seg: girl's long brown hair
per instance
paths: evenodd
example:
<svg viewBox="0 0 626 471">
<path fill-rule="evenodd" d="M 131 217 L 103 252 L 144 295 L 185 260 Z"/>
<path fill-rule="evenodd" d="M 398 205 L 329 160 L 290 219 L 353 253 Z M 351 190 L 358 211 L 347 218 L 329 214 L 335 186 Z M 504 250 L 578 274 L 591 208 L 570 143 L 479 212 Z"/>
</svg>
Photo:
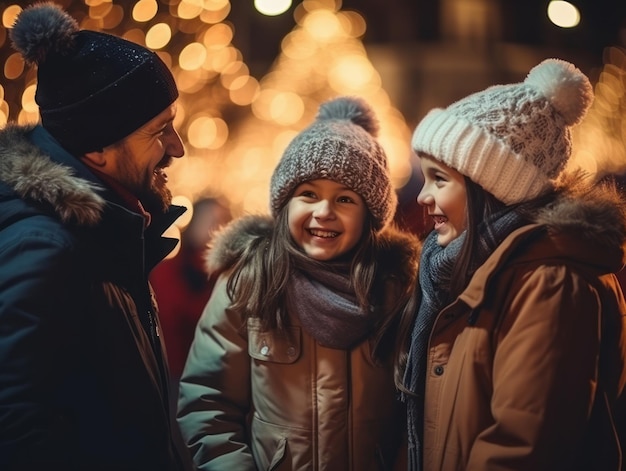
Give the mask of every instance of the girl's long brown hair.
<svg viewBox="0 0 626 471">
<path fill-rule="evenodd" d="M 287 219 L 288 205 L 284 205 L 276 217 L 275 226 L 269 238 L 260 238 L 246 248 L 234 266 L 227 285 L 228 292 L 232 301 L 231 308 L 241 312 L 243 320 L 253 316 L 259 318 L 263 329 L 281 329 L 288 324 L 288 315 L 285 308 L 286 302 L 286 291 L 294 265 L 294 260 L 298 258 L 306 258 L 309 264 L 319 263 L 321 269 L 328 269 L 328 263 L 313 261 L 297 247 L 290 233 Z M 387 239 L 373 229 L 369 213 L 362 237 L 351 254 L 350 277 L 358 303 L 363 310 L 369 310 L 373 307 L 385 310 L 378 325 L 374 343 L 377 346 L 385 336 L 385 346 L 388 340 L 387 331 L 398 318 L 396 314 L 407 300 L 412 289 L 415 273 L 402 273 L 399 267 L 385 267 L 385 262 L 380 255 L 387 246 Z M 400 280 L 396 285 L 403 288 L 405 292 L 399 292 L 391 307 L 387 306 L 383 307 L 386 280 L 382 278 L 394 272 L 394 268 L 398 271 L 392 275 Z"/>
</svg>

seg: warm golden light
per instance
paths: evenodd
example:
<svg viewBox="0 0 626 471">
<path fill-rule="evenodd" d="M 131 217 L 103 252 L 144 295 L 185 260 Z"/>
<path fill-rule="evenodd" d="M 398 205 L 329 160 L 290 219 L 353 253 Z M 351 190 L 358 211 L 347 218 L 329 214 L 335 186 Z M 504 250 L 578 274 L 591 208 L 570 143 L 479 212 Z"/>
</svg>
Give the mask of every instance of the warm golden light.
<svg viewBox="0 0 626 471">
<path fill-rule="evenodd" d="M 103 2 L 96 5 L 89 7 L 89 17 L 93 19 L 102 21 L 111 11 L 113 6 L 110 2 Z"/>
<path fill-rule="evenodd" d="M 124 12 L 123 8 L 119 5 L 113 5 L 107 15 L 103 19 L 102 28 L 111 30 L 119 26 L 119 24 L 123 21 L 124 17 Z"/>
<path fill-rule="evenodd" d="M 373 84 L 373 85 L 380 88 L 380 81 L 376 72 L 368 59 L 364 56 L 355 54 L 351 54 L 341 58 L 329 69 L 329 81 L 332 88 L 341 94 L 360 93 L 366 88 Z"/>
<path fill-rule="evenodd" d="M 233 61 L 226 67 L 222 70 L 222 74 L 220 78 L 221 83 L 226 89 L 230 89 L 232 82 L 236 79 L 241 76 L 246 76 L 250 73 L 246 64 L 241 61 Z"/>
<path fill-rule="evenodd" d="M 574 168 L 581 168 L 594 175 L 598 179 L 609 174 L 626 174 L 626 51 L 620 48 L 615 47 L 605 50 L 605 64 L 594 88 L 595 99 L 587 115 L 581 124 L 573 128 L 574 148 L 574 153 L 568 166 L 570 170 Z"/>
<path fill-rule="evenodd" d="M 204 0 L 203 5 L 204 9 L 211 11 L 217 11 L 221 10 L 225 8 L 229 8 L 230 4 L 229 0 Z"/>
<path fill-rule="evenodd" d="M 259 96 L 259 83 L 254 77 L 248 76 L 242 76 L 234 80 L 231 85 L 229 92 L 230 99 L 236 104 L 242 106 L 249 105 Z"/>
<path fill-rule="evenodd" d="M 38 112 L 29 112 L 23 109 L 19 113 L 17 119 L 18 124 L 23 125 L 28 125 L 39 122 L 39 116 Z"/>
<path fill-rule="evenodd" d="M 35 101 L 36 85 L 32 84 L 27 87 L 22 95 L 21 105 L 23 110 L 28 113 L 38 113 L 38 107 Z"/>
<path fill-rule="evenodd" d="M 176 75 L 176 79 L 179 90 L 188 94 L 191 95 L 201 92 L 205 86 L 208 73 L 206 71 L 197 69 L 195 70 L 185 70 L 181 69 Z"/>
<path fill-rule="evenodd" d="M 298 30 L 290 33 L 284 37 L 281 43 L 283 54 L 291 59 L 302 60 L 306 60 L 311 57 L 317 52 L 318 48 L 317 44 L 309 39 L 308 33 L 302 30 Z"/>
<path fill-rule="evenodd" d="M 219 50 L 229 45 L 233 37 L 233 31 L 228 25 L 222 24 L 218 24 L 210 27 L 201 35 L 201 41 L 209 50 Z"/>
<path fill-rule="evenodd" d="M 175 225 L 181 230 L 182 230 L 188 225 L 192 218 L 193 214 L 193 203 L 190 198 L 184 195 L 177 195 L 172 197 L 172 204 L 186 207 L 188 210 L 175 221 Z"/>
<path fill-rule="evenodd" d="M 18 5 L 10 5 L 3 11 L 2 18 L 2 26 L 5 28 L 11 28 L 13 25 L 17 16 L 23 9 Z"/>
<path fill-rule="evenodd" d="M 380 142 L 388 153 L 393 182 L 401 186 L 407 180 L 410 169 L 410 133 L 402 116 L 391 104 L 360 40 L 366 29 L 365 19 L 356 11 L 340 11 L 337 0 L 303 0 L 293 8 L 296 27 L 282 39 L 280 52 L 267 73 L 258 79 L 252 76 L 246 58 L 233 44 L 237 26 L 227 23 L 232 2 L 225 0 L 136 0 L 130 2 L 114 2 L 110 0 L 83 0 L 89 11 L 76 16 L 82 26 L 106 30 L 156 51 L 173 73 L 180 92 L 177 116 L 174 123 L 185 145 L 186 157 L 175 161 L 168 171 L 170 187 L 177 203 L 191 208 L 193 201 L 208 193 L 225 200 L 235 216 L 247 212 L 268 213 L 269 183 L 273 170 L 289 142 L 315 119 L 320 103 L 339 94 L 359 94 L 373 105 L 381 124 Z M 10 106 L 19 124 L 34 123 L 40 119 L 35 101 L 34 70 L 28 67 L 28 75 L 20 56 L 7 54 L 4 65 L 5 79 L 22 83 L 21 103 L 8 103 L 0 95 L 0 125 L 8 121 Z M 21 8 L 16 4 L 3 9 L 2 21 L 5 28 L 10 27 Z M 177 237 L 192 215 L 190 210 L 177 223 L 171 236 Z M 241 107 L 235 114 L 232 107 Z M 237 121 L 228 121 L 233 115 Z"/>
<path fill-rule="evenodd" d="M 228 137 L 228 128 L 225 122 L 221 119 L 208 116 L 201 116 L 191 120 L 188 132 L 188 140 L 191 145 L 199 149 L 217 149 L 222 147 Z"/>
<path fill-rule="evenodd" d="M 101 5 L 101 4 L 110 3 L 113 1 L 111 0 L 84 0 L 84 2 L 87 6 L 94 7 Z"/>
<path fill-rule="evenodd" d="M 178 6 L 177 12 L 178 16 L 182 19 L 192 19 L 197 17 L 203 12 L 203 7 L 202 0 L 181 0 Z"/>
<path fill-rule="evenodd" d="M 168 24 L 162 23 L 158 23 L 150 28 L 146 34 L 145 41 L 147 46 L 152 49 L 157 50 L 163 48 L 170 42 L 172 35 L 171 29 Z"/>
<path fill-rule="evenodd" d="M 4 76 L 8 79 L 16 79 L 23 73 L 24 69 L 24 61 L 19 53 L 14 53 L 9 56 L 4 65 Z"/>
<path fill-rule="evenodd" d="M 130 41 L 140 44 L 145 44 L 145 34 L 142 30 L 137 28 L 133 28 L 133 29 L 128 30 L 122 37 Z"/>
<path fill-rule="evenodd" d="M 205 47 L 202 43 L 194 42 L 184 47 L 179 56 L 179 63 L 181 68 L 185 70 L 195 70 L 202 67 L 207 57 L 207 52 Z"/>
<path fill-rule="evenodd" d="M 8 103 L 4 100 L 0 101 L 0 124 L 1 126 L 5 126 L 8 122 L 9 110 Z"/>
<path fill-rule="evenodd" d="M 275 95 L 272 100 L 269 108 L 271 119 L 280 125 L 284 126 L 288 126 L 298 122 L 302 117 L 304 113 L 304 105 L 302 99 L 296 93 L 290 92 L 283 92 Z"/>
<path fill-rule="evenodd" d="M 207 66 L 211 69 L 221 73 L 224 69 L 228 68 L 231 63 L 239 59 L 239 53 L 234 47 L 228 46 L 213 52 L 207 59 Z"/>
<path fill-rule="evenodd" d="M 221 22 L 225 20 L 228 16 L 230 12 L 230 2 L 227 5 L 220 9 L 215 11 L 206 9 L 202 11 L 199 18 L 203 23 L 210 24 L 216 24 Z"/>
<path fill-rule="evenodd" d="M 563 28 L 571 28 L 577 26 L 580 21 L 580 14 L 577 8 L 572 4 L 570 2 L 557 0 L 551 0 L 547 10 L 548 18 L 556 25 Z"/>
<path fill-rule="evenodd" d="M 282 14 L 290 8 L 292 3 L 291 0 L 254 0 L 254 5 L 258 12 L 264 15 L 271 16 L 276 16 Z"/>
<path fill-rule="evenodd" d="M 351 36 L 356 38 L 361 37 L 365 34 L 366 28 L 366 24 L 365 20 L 359 13 L 352 11 L 348 11 L 344 12 L 340 12 L 337 17 L 341 24 L 343 30 L 347 32 Z"/>
<path fill-rule="evenodd" d="M 133 8 L 132 12 L 132 16 L 135 21 L 140 22 L 146 22 L 152 20 L 156 15 L 158 11 L 158 5 L 156 0 L 139 0 Z"/>
<path fill-rule="evenodd" d="M 315 10 L 304 21 L 303 26 L 315 39 L 321 42 L 325 42 L 330 41 L 333 37 L 344 33 L 341 24 L 334 13 L 326 10 Z"/>
</svg>

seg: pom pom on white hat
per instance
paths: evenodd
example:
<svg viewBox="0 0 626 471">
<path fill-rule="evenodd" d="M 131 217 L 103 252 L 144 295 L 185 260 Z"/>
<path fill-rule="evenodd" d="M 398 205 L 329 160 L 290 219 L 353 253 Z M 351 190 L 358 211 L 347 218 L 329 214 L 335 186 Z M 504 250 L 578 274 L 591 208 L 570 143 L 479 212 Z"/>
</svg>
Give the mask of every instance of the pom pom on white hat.
<svg viewBox="0 0 626 471">
<path fill-rule="evenodd" d="M 571 127 L 583 119 L 593 100 L 593 90 L 588 78 L 571 63 L 557 59 L 547 59 L 532 69 L 523 83 L 504 85 L 495 85 L 457 101 L 445 109 L 438 108 L 430 111 L 416 127 L 412 140 L 412 148 L 419 154 L 427 154 L 462 173 L 506 204 L 513 204 L 532 199 L 546 193 L 554 188 L 555 180 L 566 166 L 572 152 Z"/>
</svg>

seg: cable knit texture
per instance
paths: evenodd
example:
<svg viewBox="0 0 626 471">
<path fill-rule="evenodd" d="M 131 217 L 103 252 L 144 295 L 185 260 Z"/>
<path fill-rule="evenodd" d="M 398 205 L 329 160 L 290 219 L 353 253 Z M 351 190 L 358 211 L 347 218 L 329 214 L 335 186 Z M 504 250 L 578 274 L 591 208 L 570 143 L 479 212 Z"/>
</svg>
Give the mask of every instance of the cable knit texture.
<svg viewBox="0 0 626 471">
<path fill-rule="evenodd" d="M 416 128 L 412 140 L 412 146 L 416 152 L 430 155 L 467 176 L 506 204 L 512 204 L 532 199 L 550 191 L 571 157 L 572 149 L 571 127 L 582 120 L 593 100 L 593 90 L 587 77 L 570 63 L 556 59 L 548 59 L 533 68 L 523 83 L 493 86 L 464 98 L 444 109 L 432 109 Z"/>
</svg>

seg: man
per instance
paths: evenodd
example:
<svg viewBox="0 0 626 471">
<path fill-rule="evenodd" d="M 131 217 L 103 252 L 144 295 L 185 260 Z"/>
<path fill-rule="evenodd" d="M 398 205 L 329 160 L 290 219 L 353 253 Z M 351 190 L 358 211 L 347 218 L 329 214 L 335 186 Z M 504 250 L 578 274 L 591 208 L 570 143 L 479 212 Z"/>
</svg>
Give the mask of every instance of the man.
<svg viewBox="0 0 626 471">
<path fill-rule="evenodd" d="M 27 63 L 38 65 L 36 98 L 41 116 L 41 125 L 24 126 L 9 124 L 0 133 L 0 470 L 185 470 L 188 459 L 175 448 L 168 408 L 168 372 L 156 309 L 148 279 L 149 272 L 178 242 L 161 235 L 185 209 L 172 206 L 165 168 L 184 153 L 183 145 L 173 126 L 178 92 L 170 71 L 154 52 L 115 36 L 84 30 L 61 8 L 50 3 L 33 5 L 20 13 L 9 36 Z"/>
</svg>

